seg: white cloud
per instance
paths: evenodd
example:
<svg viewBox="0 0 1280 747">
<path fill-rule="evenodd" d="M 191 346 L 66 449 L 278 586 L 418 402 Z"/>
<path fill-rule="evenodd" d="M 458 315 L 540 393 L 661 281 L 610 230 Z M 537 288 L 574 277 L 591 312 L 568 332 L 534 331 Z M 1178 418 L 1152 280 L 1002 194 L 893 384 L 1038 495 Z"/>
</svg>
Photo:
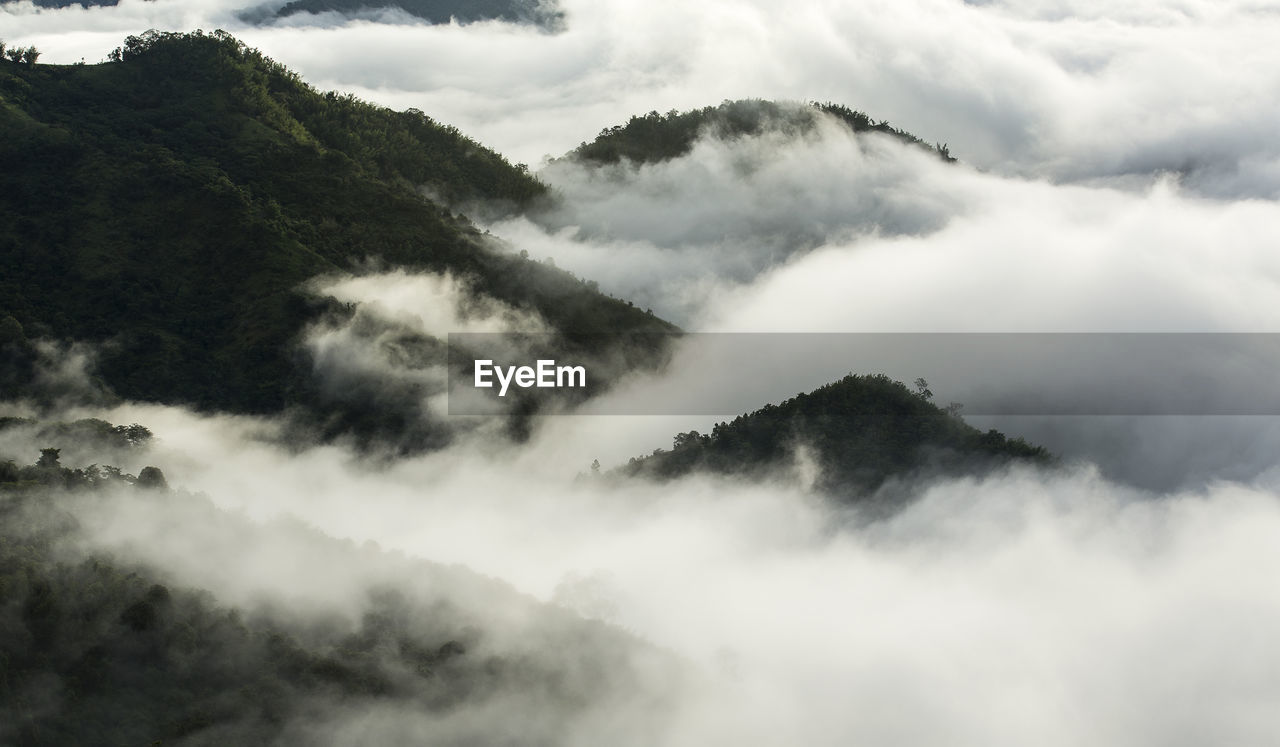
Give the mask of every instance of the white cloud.
<svg viewBox="0 0 1280 747">
<path fill-rule="evenodd" d="M 49 61 L 100 60 L 124 35 L 153 27 L 176 30 L 224 27 L 297 70 L 319 87 L 347 89 L 399 108 L 415 106 L 521 161 L 536 163 L 545 155 L 558 155 L 635 113 L 693 108 L 741 97 L 836 100 L 893 122 L 932 141 L 947 141 L 962 159 L 1001 173 L 1074 181 L 1164 170 L 1188 170 L 1188 184 L 1211 195 L 1277 197 L 1279 149 L 1271 135 L 1280 116 L 1274 90 L 1280 75 L 1274 40 L 1280 20 L 1275 3 L 1139 2 L 1117 7 L 1078 0 L 1017 4 L 916 0 L 909 3 L 837 4 L 814 1 L 788 5 L 720 0 L 704 3 L 568 0 L 568 27 L 561 35 L 499 23 L 462 26 L 388 25 L 359 20 L 332 27 L 248 28 L 235 18 L 238 2 L 128 2 L 116 8 L 35 12 L 26 4 L 4 6 L 10 42 L 40 45 Z"/>
<path fill-rule="evenodd" d="M 26 5 L 5 6 L 6 42 L 41 46 L 49 61 L 98 60 L 128 32 L 222 25 L 324 88 L 351 90 L 396 107 L 416 106 L 522 162 L 560 154 L 635 113 L 699 107 L 738 97 L 837 100 L 951 147 L 969 166 L 950 167 L 900 147 L 823 130 L 809 141 L 700 142 L 688 158 L 608 177 L 557 165 L 544 172 L 569 200 L 551 231 L 522 220 L 497 226 L 504 238 L 696 329 L 752 331 L 1278 331 L 1280 123 L 1280 7 L 1273 3 L 1156 2 L 890 3 L 568 2 L 569 30 L 556 36 L 498 24 L 439 27 L 370 24 L 252 29 L 235 25 L 232 3 L 125 2 L 117 9 L 36 12 Z M 521 449 L 468 433 L 449 451 L 373 466 L 338 445 L 293 453 L 258 437 L 272 424 L 131 404 L 103 416 L 152 426 L 159 438 L 150 455 L 171 480 L 259 523 L 290 515 L 331 534 L 494 575 L 524 592 L 600 615 L 686 657 L 710 684 L 686 700 L 661 743 L 1126 744 L 1274 743 L 1280 735 L 1276 589 L 1280 430 L 1264 420 L 990 421 L 1100 462 L 1104 471 L 1160 489 L 1151 494 L 1108 481 L 1088 466 L 938 483 L 891 521 L 867 525 L 838 514 L 787 482 L 749 485 L 700 477 L 661 487 L 572 479 L 597 457 L 609 464 L 660 445 L 696 420 L 565 418 L 548 423 Z M 320 557 L 310 569 L 271 545 L 288 532 L 274 524 L 254 533 L 168 521 L 172 513 L 138 511 L 131 522 L 101 523 L 98 541 L 154 562 L 230 601 L 356 593 L 363 568 Z M 399 324 L 429 332 L 469 322 L 424 300 L 450 290 L 405 275 L 345 281 L 329 290 Z M 335 725 L 359 732 L 363 717 L 415 730 L 405 714 L 344 714 Z M 780 399 L 817 368 L 801 361 L 775 383 Z M 353 358 L 374 381 L 391 376 L 368 351 Z M 191 539 L 204 539 L 207 556 L 189 557 Z M 173 534 L 167 543 L 143 542 L 161 528 Z"/>
<path fill-rule="evenodd" d="M 360 609 L 369 583 L 393 583 L 417 597 L 453 599 L 464 609 L 490 609 L 488 651 L 527 650 L 536 617 L 465 571 L 413 566 L 413 557 L 462 564 L 538 598 L 583 605 L 565 592 L 588 579 L 587 608 L 688 662 L 680 679 L 640 680 L 647 689 L 679 688 L 677 702 L 646 712 L 627 702 L 605 702 L 601 711 L 544 714 L 586 744 L 620 719 L 658 745 L 872 742 L 909 745 L 942 740 L 956 744 L 1203 743 L 1206 739 L 1265 744 L 1280 734 L 1271 704 L 1280 692 L 1272 630 L 1280 620 L 1280 601 L 1268 570 L 1280 559 L 1274 537 L 1280 529 L 1280 484 L 1220 485 L 1204 491 L 1151 495 L 1116 486 L 1087 469 L 1044 473 L 1016 471 L 987 479 L 935 482 L 916 503 L 890 519 L 864 524 L 783 483 L 747 484 L 699 478 L 659 486 L 572 479 L 560 444 L 544 439 L 505 454 L 483 457 L 474 444 L 372 470 L 336 447 L 294 453 L 269 443 L 250 444 L 254 420 L 206 418 L 153 406 L 107 414 L 151 422 L 161 440 L 149 455 L 175 482 L 203 491 L 229 514 L 212 514 L 200 503 L 145 495 L 94 498 L 79 508 L 94 547 L 164 568 L 167 579 L 212 589 L 220 600 L 252 606 L 267 600 L 305 615 Z M 375 707 L 328 713 L 325 733 L 506 734 L 513 722 L 483 707 L 442 718 Z M 282 516 L 292 516 L 351 543 L 332 543 Z"/>
</svg>

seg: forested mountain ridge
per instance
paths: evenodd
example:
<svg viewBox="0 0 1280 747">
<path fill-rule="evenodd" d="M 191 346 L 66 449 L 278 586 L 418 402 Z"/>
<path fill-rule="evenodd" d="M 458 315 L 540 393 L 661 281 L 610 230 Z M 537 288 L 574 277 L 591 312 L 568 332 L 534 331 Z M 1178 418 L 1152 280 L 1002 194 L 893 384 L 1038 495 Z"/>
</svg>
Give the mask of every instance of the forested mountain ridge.
<svg viewBox="0 0 1280 747">
<path fill-rule="evenodd" d="M 263 527 L 218 509 L 206 498 L 169 489 L 157 472 L 135 478 L 110 469 L 62 467 L 45 455 L 38 464 L 19 467 L 0 461 L 0 745 L 143 744 L 341 744 L 324 730 L 354 713 L 404 709 L 462 743 L 482 743 L 499 730 L 486 720 L 450 716 L 520 707 L 558 717 L 519 721 L 519 744 L 561 744 L 576 717 L 617 707 L 660 713 L 666 697 L 676 699 L 681 676 L 677 659 L 618 629 L 522 595 L 508 585 L 461 568 L 398 557 L 323 535 L 312 528 Z M 307 571 L 325 558 L 363 568 L 356 599 L 235 606 L 173 578 L 173 572 L 156 563 L 121 559 L 108 550 L 94 549 L 92 518 L 102 510 L 147 513 L 206 530 L 198 543 L 209 554 L 258 553 L 284 544 L 299 563 L 298 586 L 307 586 Z M 406 743 L 390 718 L 382 739 L 362 731 L 361 743 Z M 659 694 L 642 683 L 656 674 L 667 687 Z"/>
<path fill-rule="evenodd" d="M 665 114 L 654 111 L 630 118 L 626 124 L 606 128 L 590 143 L 584 142 L 564 157 L 589 163 L 616 163 L 624 159 L 636 164 L 659 162 L 679 157 L 689 152 L 698 138 L 707 135 L 726 140 L 759 135 L 771 131 L 800 135 L 810 132 L 816 127 L 821 116 L 830 116 L 854 133 L 873 132 L 890 136 L 911 145 L 931 150 L 946 162 L 954 161 L 946 144 L 931 145 L 914 135 L 840 104 L 811 102 L 807 103 L 750 99 L 723 102 L 719 105 L 683 112 L 673 110 Z"/>
<path fill-rule="evenodd" d="M 816 487 L 852 502 L 863 500 L 891 479 L 921 472 L 931 475 L 972 473 L 1012 463 L 1047 464 L 1053 459 L 1046 450 L 992 430 L 983 433 L 964 422 L 956 411 L 936 407 L 923 381 L 916 392 L 884 375 L 849 375 L 838 381 L 717 425 L 709 435 L 693 431 L 675 435 L 672 450 L 660 450 L 618 468 L 622 475 L 668 479 L 699 471 L 754 479 L 794 466 L 798 449 L 807 450 L 819 472 Z"/>
<path fill-rule="evenodd" d="M 477 293 L 536 312 L 562 332 L 669 331 L 670 325 L 594 290 L 568 273 L 488 249 L 480 233 L 452 208 L 474 200 L 519 208 L 544 195 L 546 188 L 518 166 L 418 111 L 394 112 L 341 94 L 317 92 L 284 67 L 224 33 L 150 33 L 130 38 L 104 64 L 59 66 L 0 63 L 0 323 L 0 343 L 9 350 L 0 374 L 0 397 L 18 396 L 36 368 L 35 338 L 101 343 L 98 373 L 122 397 L 242 412 L 272 412 L 305 398 L 308 384 L 295 342 L 318 309 L 298 288 L 316 275 L 359 269 L 369 261 L 464 277 Z"/>
</svg>

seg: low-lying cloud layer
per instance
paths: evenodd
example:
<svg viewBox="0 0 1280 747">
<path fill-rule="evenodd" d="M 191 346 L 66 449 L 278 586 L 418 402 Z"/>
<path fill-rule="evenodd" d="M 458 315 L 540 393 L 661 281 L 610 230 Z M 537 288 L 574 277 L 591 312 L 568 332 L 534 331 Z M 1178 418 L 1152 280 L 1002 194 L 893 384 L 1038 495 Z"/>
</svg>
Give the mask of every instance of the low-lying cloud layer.
<svg viewBox="0 0 1280 747">
<path fill-rule="evenodd" d="M 1117 8 L 1070 0 L 1024 4 L 916 0 L 910 3 L 855 5 L 812 2 L 783 6 L 761 2 L 566 2 L 567 31 L 553 35 L 509 24 L 390 26 L 357 19 L 328 28 L 254 28 L 236 19 L 241 2 L 156 0 L 95 9 L 42 10 L 21 3 L 4 7 L 8 42 L 39 45 L 49 61 L 99 60 L 126 35 L 153 27 L 172 30 L 223 27 L 295 68 L 316 85 L 354 91 L 398 108 L 415 106 L 519 160 L 533 163 L 566 150 L 636 113 L 692 108 L 743 97 L 836 100 L 890 121 L 931 141 L 947 141 L 960 158 L 999 173 L 1066 181 L 1142 179 L 1156 171 L 1178 172 L 1197 193 L 1226 197 L 1280 195 L 1280 150 L 1271 134 L 1280 115 L 1275 94 L 1280 67 L 1274 43 L 1280 16 L 1271 3 L 1144 0 Z"/>
<path fill-rule="evenodd" d="M 532 657 L 586 655 L 622 668 L 612 674 L 641 688 L 627 699 L 540 713 L 568 743 L 588 744 L 617 728 L 633 739 L 663 744 L 835 742 L 1005 744 L 1269 742 L 1280 735 L 1270 704 L 1280 695 L 1279 653 L 1269 633 L 1280 621 L 1280 602 L 1268 571 L 1277 561 L 1280 503 L 1275 476 L 1257 483 L 1156 496 L 1121 487 L 1086 469 L 1004 473 L 988 479 L 937 482 L 892 518 L 865 524 L 785 482 L 749 485 L 699 477 L 661 486 L 573 476 L 591 452 L 580 449 L 576 465 L 554 437 L 493 457 L 469 445 L 371 470 L 350 452 L 334 447 L 295 453 L 256 438 L 270 425 L 247 419 L 197 417 L 178 410 L 132 406 L 102 415 L 151 423 L 158 439 L 144 459 L 163 466 L 171 482 L 204 492 L 225 515 L 196 499 L 120 494 L 80 503 L 89 548 L 162 569 L 168 582 L 210 589 L 220 601 L 292 616 L 360 615 L 370 584 L 391 585 L 416 600 L 446 599 L 454 610 L 482 610 L 482 652 L 524 651 Z M 287 733 L 338 745 L 373 735 L 497 739 L 512 735 L 531 700 L 432 715 L 391 705 L 330 713 L 321 730 L 298 723 Z M 622 663 L 608 651 L 546 649 L 564 633 L 479 577 L 435 565 L 414 569 L 413 557 L 460 565 L 511 584 L 516 591 L 604 619 L 681 658 L 681 670 Z M 352 542 L 326 541 L 314 529 Z"/>
<path fill-rule="evenodd" d="M 445 595 L 471 592 L 407 570 L 362 543 L 501 579 L 519 592 L 616 625 L 681 658 L 681 696 L 663 709 L 542 712 L 583 745 L 620 732 L 645 743 L 1108 744 L 1274 743 L 1280 736 L 1273 705 L 1280 696 L 1280 602 L 1270 570 L 1280 561 L 1280 430 L 1274 418 L 981 418 L 974 423 L 1028 436 L 1067 457 L 1061 468 L 930 483 L 905 510 L 874 523 L 835 509 L 786 475 L 758 484 L 698 477 L 660 486 L 594 476 L 592 459 L 611 467 L 711 418 L 547 418 L 520 447 L 471 429 L 440 452 L 375 461 L 342 445 L 285 449 L 279 423 L 132 404 L 63 412 L 152 427 L 157 442 L 125 469 L 158 464 L 173 485 L 204 493 L 221 514 L 178 504 L 86 503 L 87 547 L 153 565 L 229 604 L 338 609 L 356 618 L 369 579 Z M 240 26 L 232 0 L 124 2 L 117 7 L 36 12 L 28 3 L 1 8 L 7 43 L 38 45 L 52 63 L 100 59 L 129 32 L 223 26 L 323 88 L 345 89 L 398 108 L 416 106 L 517 160 L 537 164 L 636 114 L 751 97 L 842 102 L 951 149 L 964 163 L 950 166 L 915 148 L 826 126 L 803 138 L 702 139 L 684 158 L 637 168 L 548 163 L 540 173 L 563 199 L 556 211 L 488 226 L 512 247 L 556 263 L 691 330 L 745 332 L 1280 332 L 1280 145 L 1273 135 L 1280 120 L 1280 8 L 1273 3 L 1138 2 L 1120 8 L 1082 1 L 839 3 L 567 1 L 567 30 L 554 36 L 502 23 L 434 27 L 351 21 L 325 28 Z M 440 414 L 437 362 L 408 360 L 423 336 L 524 325 L 508 308 L 470 307 L 464 284 L 395 273 L 330 282 L 319 292 L 359 306 L 350 319 L 311 330 L 316 373 L 340 390 L 411 391 L 423 416 Z M 296 724 L 296 740 L 475 736 L 487 742 L 519 733 L 501 708 L 455 713 L 448 723 L 392 707 L 330 714 L 321 732 Z M 821 359 L 738 370 L 762 406 L 832 378 Z M 28 427 L 0 438 L 0 459 L 34 460 L 40 447 Z M 945 400 L 946 367 L 903 374 L 925 377 Z M 75 388 L 81 368 L 50 366 L 50 379 Z M 118 459 L 71 448 L 67 459 Z M 336 551 L 316 531 L 356 543 Z M 1007 372 L 990 370 L 988 384 L 999 389 Z M 1116 397 L 1145 385 L 1118 381 Z M 663 688 L 665 670 L 639 688 Z"/>
<path fill-rule="evenodd" d="M 708 136 L 683 158 L 653 165 L 594 167 L 561 160 L 541 173 L 564 197 L 565 207 L 549 218 L 507 220 L 492 227 L 535 254 L 554 256 L 558 263 L 695 331 L 741 332 L 997 333 L 1217 333 L 1272 332 L 1280 328 L 1275 301 L 1280 275 L 1274 254 L 1280 210 L 1274 201 L 1208 199 L 1171 176 L 1150 178 L 1145 185 L 1066 184 L 979 172 L 967 166 L 945 164 L 914 147 L 826 128 L 805 139 L 748 138 L 727 143 Z M 1240 478 L 1268 468 L 1268 458 L 1251 459 L 1242 473 L 1238 456 L 1278 449 L 1275 418 L 1018 418 L 983 418 L 982 424 L 1040 440 L 1056 452 L 1102 462 L 1109 475 L 1159 489 L 1203 483 L 1219 475 Z M 756 404 L 775 402 L 844 374 L 879 371 L 856 361 L 836 370 L 829 355 L 765 357 L 755 366 L 735 366 L 736 387 L 756 395 Z M 1109 402 L 1148 400 L 1152 384 L 1141 371 L 1166 372 L 1167 361 L 1143 360 L 1143 346 L 1135 345 L 1127 365 L 1137 374 L 1117 378 L 1107 392 Z M 1218 372 L 1210 389 L 1255 391 L 1257 369 L 1210 357 L 1185 361 L 1186 367 Z M 945 403 L 974 379 L 956 367 L 937 364 L 890 373 L 904 380 L 925 376 Z M 993 360 L 981 377 L 989 391 L 1024 390 L 1028 381 Z"/>
</svg>

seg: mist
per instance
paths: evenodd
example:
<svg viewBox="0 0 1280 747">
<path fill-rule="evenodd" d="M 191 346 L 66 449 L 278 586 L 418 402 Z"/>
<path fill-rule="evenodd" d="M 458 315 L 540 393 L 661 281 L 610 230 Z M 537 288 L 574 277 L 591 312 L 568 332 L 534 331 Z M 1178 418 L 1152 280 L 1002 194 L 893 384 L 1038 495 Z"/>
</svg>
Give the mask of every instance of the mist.
<svg viewBox="0 0 1280 747">
<path fill-rule="evenodd" d="M 1268 632 L 1280 621 L 1280 605 L 1267 570 L 1276 560 L 1280 507 L 1276 478 L 1159 495 L 1116 485 L 1086 466 L 933 483 L 899 514 L 869 523 L 781 476 L 762 485 L 699 477 L 661 485 L 580 476 L 590 450 L 567 455 L 560 439 L 547 437 L 497 455 L 469 443 L 379 469 L 341 446 L 298 452 L 270 439 L 271 423 L 132 404 L 97 414 L 113 421 L 148 421 L 157 435 L 144 460 L 163 466 L 170 482 L 206 497 L 106 493 L 79 500 L 80 552 L 102 553 L 159 569 L 170 582 L 210 590 L 221 602 L 293 617 L 359 618 L 371 587 L 390 585 L 425 605 L 438 598 L 480 621 L 480 651 L 526 651 L 536 660 L 552 651 L 539 642 L 568 634 L 576 614 L 600 619 L 677 658 L 676 668 L 617 663 L 615 675 L 639 688 L 617 701 L 603 696 L 594 708 L 542 714 L 569 743 L 589 744 L 622 722 L 636 741 L 663 744 L 817 742 L 1012 744 L 1030 741 L 1193 744 L 1212 739 L 1265 743 L 1278 734 L 1270 706 L 1278 694 L 1277 650 Z M 520 707 L 476 706 L 440 717 L 387 704 L 331 713 L 322 723 L 287 727 L 324 743 L 341 744 L 376 735 L 459 736 L 499 742 L 526 716 Z M 583 657 L 611 661 L 607 640 L 581 644 Z M 574 613 L 558 624 L 535 608 L 539 600 Z"/>
<path fill-rule="evenodd" d="M 999 173 L 1069 182 L 1102 180 L 1119 183 L 1163 171 L 1182 173 L 1197 192 L 1220 197 L 1277 197 L 1280 155 L 1271 133 L 1279 114 L 1273 95 L 1280 69 L 1272 43 L 1280 17 L 1269 3 L 1143 2 L 1103 10 L 1091 2 L 1059 0 L 1031 5 L 923 0 L 886 7 L 807 2 L 785 8 L 760 2 L 659 3 L 565 1 L 566 31 L 554 34 L 505 23 L 436 26 L 351 20 L 330 26 L 256 27 L 237 19 L 245 4 L 228 0 L 126 2 L 113 8 L 42 10 L 20 3 L 4 6 L 7 42 L 38 45 L 52 62 L 99 61 L 128 34 L 154 27 L 163 30 L 222 27 L 296 69 L 321 89 L 339 88 L 397 108 L 418 107 L 518 161 L 537 164 L 638 113 L 700 107 L 731 97 L 842 101 L 932 141 L 947 142 L 961 159 Z"/>
<path fill-rule="evenodd" d="M 287 418 L 232 416 L 114 399 L 92 381 L 94 349 L 41 342 L 42 398 L 3 404 L 0 415 L 145 424 L 156 436 L 141 450 L 52 442 L 39 423 L 0 427 L 0 462 L 34 463 L 42 448 L 61 446 L 64 466 L 160 467 L 173 492 L 108 489 L 54 496 L 31 512 L 32 527 L 76 525 L 55 548 L 67 565 L 102 556 L 238 611 L 301 631 L 359 631 L 390 589 L 403 597 L 412 634 L 434 646 L 464 641 L 467 673 L 504 659 L 526 666 L 482 696 L 433 710 L 416 707 L 436 695 L 303 704 L 279 739 L 324 744 L 419 741 L 574 744 L 1266 744 L 1280 741 L 1279 600 L 1272 571 L 1280 561 L 1280 418 L 1260 415 L 967 415 L 968 422 L 1045 445 L 1061 458 L 1053 467 L 1005 469 L 981 478 L 920 478 L 897 510 L 872 516 L 820 492 L 801 448 L 792 467 L 758 480 L 696 475 L 658 484 L 609 472 L 673 438 L 866 368 L 828 351 L 736 365 L 720 385 L 726 412 L 636 416 L 586 414 L 612 402 L 677 396 L 720 372 L 690 349 L 574 414 L 537 418 L 525 441 L 508 439 L 500 420 L 449 418 L 441 341 L 449 332 L 544 332 L 543 319 L 476 295 L 464 278 L 370 269 L 358 275 L 321 278 L 302 291 L 346 307 L 309 328 L 299 344 L 325 395 L 358 408 L 370 401 L 449 433 L 423 452 L 323 438 Z M 47 62 L 99 61 L 129 33 L 222 27 L 324 88 L 347 91 L 398 109 L 416 107 L 534 170 L 555 198 L 538 212 L 485 222 L 497 249 L 545 259 L 694 333 L 1279 333 L 1280 124 L 1280 5 L 1146 0 L 1119 8 L 1078 0 L 1020 3 L 929 0 L 882 4 L 566 0 L 566 27 L 556 33 L 505 23 L 429 26 L 396 14 L 247 24 L 238 0 L 126 0 L 113 8 L 38 10 L 28 2 L 0 6 L 6 43 L 39 46 Z M 720 139 L 706 132 L 684 156 L 653 164 L 590 165 L 560 156 L 631 116 L 742 98 L 841 102 L 950 149 L 960 164 L 878 135 L 856 135 L 824 117 L 811 133 Z M 971 370 L 943 362 L 890 372 L 902 381 L 923 376 L 945 404 L 976 378 L 996 392 L 1028 385 L 1014 367 Z M 1221 392 L 1256 384 L 1256 372 L 1194 359 L 1187 370 L 1218 371 Z M 1150 380 L 1116 379 L 1109 397 L 1141 399 Z M 1071 388 L 1069 371 L 1040 383 Z"/>
</svg>

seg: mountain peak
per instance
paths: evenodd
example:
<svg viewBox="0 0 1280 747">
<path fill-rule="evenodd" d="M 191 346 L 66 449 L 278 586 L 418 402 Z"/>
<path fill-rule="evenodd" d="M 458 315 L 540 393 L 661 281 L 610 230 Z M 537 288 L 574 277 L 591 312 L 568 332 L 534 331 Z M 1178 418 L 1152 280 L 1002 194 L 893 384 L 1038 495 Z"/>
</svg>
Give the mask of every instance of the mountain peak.
<svg viewBox="0 0 1280 747">
<path fill-rule="evenodd" d="M 821 117 L 830 117 L 854 133 L 875 132 L 890 136 L 908 144 L 932 150 L 945 161 L 954 161 L 946 145 L 930 145 L 916 136 L 841 104 L 757 99 L 725 100 L 719 105 L 683 112 L 673 110 L 661 115 L 656 111 L 630 118 L 626 124 L 605 128 L 591 143 L 583 143 L 568 154 L 567 158 L 596 163 L 616 163 L 624 159 L 637 164 L 659 162 L 677 158 L 689 152 L 700 137 L 708 136 L 723 140 L 758 136 L 767 132 L 779 132 L 800 136 L 815 130 Z"/>
</svg>

